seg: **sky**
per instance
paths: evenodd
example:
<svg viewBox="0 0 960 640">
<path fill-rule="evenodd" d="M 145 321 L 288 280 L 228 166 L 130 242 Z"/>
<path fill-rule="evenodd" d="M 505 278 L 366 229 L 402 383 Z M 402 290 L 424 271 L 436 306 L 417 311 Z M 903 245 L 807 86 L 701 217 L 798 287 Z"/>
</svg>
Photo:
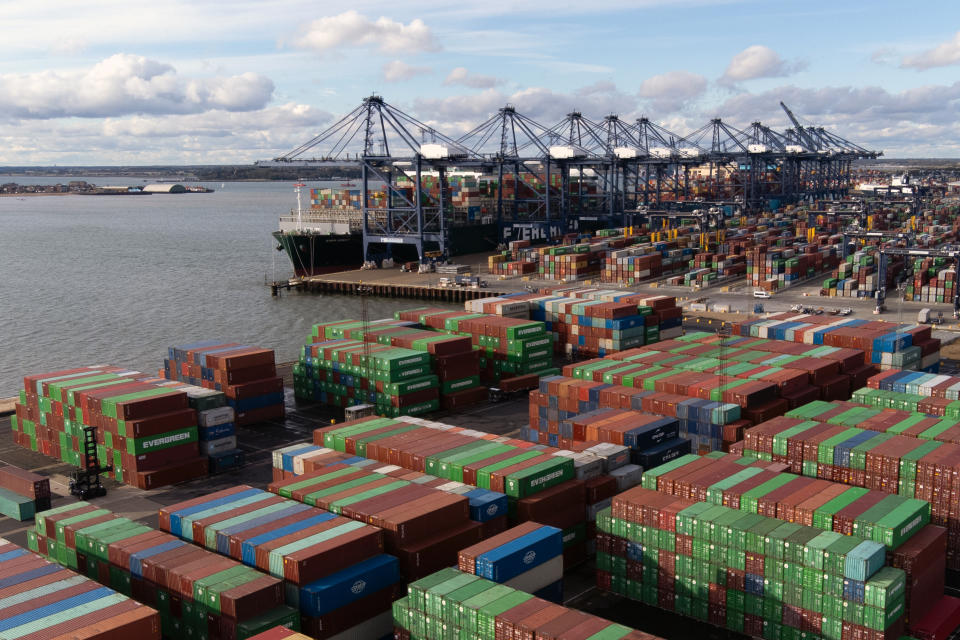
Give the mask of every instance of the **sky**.
<svg viewBox="0 0 960 640">
<path fill-rule="evenodd" d="M 575 3 L 553 0 L 448 2 L 304 0 L 153 0 L 38 0 L 0 3 L 0 165 L 52 165 L 244 164 L 281 155 L 313 138 L 372 94 L 455 139 L 509 104 L 534 121 L 551 127 L 573 109 L 596 121 L 612 113 L 631 122 L 642 115 L 682 137 L 716 118 L 741 129 L 758 120 L 777 130 L 791 125 L 778 103 L 784 101 L 804 124 L 820 126 L 886 157 L 960 157 L 960 4 L 956 0 L 911 2 L 879 0 L 595 0 Z"/>
</svg>

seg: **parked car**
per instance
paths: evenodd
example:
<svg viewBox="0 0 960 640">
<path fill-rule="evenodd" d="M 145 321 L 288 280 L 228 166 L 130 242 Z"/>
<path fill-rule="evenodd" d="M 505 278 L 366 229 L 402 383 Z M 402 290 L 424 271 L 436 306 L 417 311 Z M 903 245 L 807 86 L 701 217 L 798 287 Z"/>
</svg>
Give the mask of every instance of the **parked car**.
<svg viewBox="0 0 960 640">
<path fill-rule="evenodd" d="M 766 291 L 762 290 L 755 290 L 752 295 L 756 298 L 762 298 L 766 299 L 772 297 L 770 293 Z"/>
</svg>

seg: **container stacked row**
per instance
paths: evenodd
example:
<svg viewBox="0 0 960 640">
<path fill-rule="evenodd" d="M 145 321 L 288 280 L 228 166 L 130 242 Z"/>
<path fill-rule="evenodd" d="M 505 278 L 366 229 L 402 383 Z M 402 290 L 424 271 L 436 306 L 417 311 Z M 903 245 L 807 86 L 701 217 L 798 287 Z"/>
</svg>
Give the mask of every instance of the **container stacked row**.
<svg viewBox="0 0 960 640">
<path fill-rule="evenodd" d="M 792 471 L 813 478 L 822 478 L 846 483 L 858 487 L 874 488 L 885 493 L 924 500 L 930 503 L 933 523 L 948 527 L 950 533 L 947 556 L 949 567 L 960 569 L 960 508 L 956 499 L 960 486 L 960 445 L 876 431 L 800 418 L 783 417 L 747 430 L 744 442 L 744 452 L 789 464 Z M 773 440 L 778 440 L 775 451 Z"/>
<path fill-rule="evenodd" d="M 401 320 L 382 320 L 366 324 L 350 320 L 314 325 L 309 341 L 315 343 L 332 339 L 350 339 L 375 344 L 409 349 L 430 354 L 429 361 L 432 373 L 436 376 L 439 386 L 439 400 L 441 408 L 452 409 L 479 402 L 487 398 L 487 389 L 480 384 L 479 349 L 474 349 L 470 339 L 465 336 L 448 335 L 437 331 L 421 329 L 414 323 Z"/>
<path fill-rule="evenodd" d="M 899 257 L 891 258 L 886 271 L 886 277 L 884 282 L 879 281 L 880 275 L 877 268 L 876 249 L 858 251 L 847 257 L 846 262 L 841 262 L 831 276 L 823 282 L 822 295 L 842 297 L 875 298 L 879 289 L 885 290 L 893 286 L 895 275 L 903 271 L 904 265 L 903 259 Z"/>
<path fill-rule="evenodd" d="M 955 415 L 960 405 L 950 406 L 955 402 L 887 391 L 882 391 L 864 388 L 854 392 L 850 402 L 813 402 L 785 413 L 788 417 L 860 428 L 866 430 L 948 443 L 960 444 L 960 419 Z M 943 418 L 948 411 L 951 415 Z"/>
<path fill-rule="evenodd" d="M 530 521 L 519 525 L 458 552 L 457 568 L 467 574 L 472 574 L 534 595 L 558 604 L 563 603 L 563 537 L 560 529 Z"/>
<path fill-rule="evenodd" d="M 51 505 L 51 498 L 49 478 L 9 465 L 0 466 L 0 515 L 4 515 L 19 521 L 25 521 L 33 518 L 35 514 L 49 509 Z"/>
<path fill-rule="evenodd" d="M 514 524 L 531 520 L 563 530 L 566 564 L 571 566 L 584 559 L 589 552 L 590 524 L 598 506 L 619 490 L 618 478 L 608 474 L 623 462 L 621 453 L 608 459 L 596 454 L 558 449 L 405 416 L 401 424 L 385 424 L 381 421 L 365 420 L 316 430 L 313 437 L 316 444 L 415 471 L 507 495 L 509 521 Z M 411 422 L 418 428 L 407 429 Z"/>
<path fill-rule="evenodd" d="M 149 640 L 160 640 L 161 634 L 159 615 L 156 610 L 142 605 L 115 591 L 74 572 L 57 566 L 0 537 L 0 636 L 12 640 L 52 640 L 62 638 L 83 638 L 91 640 L 134 638 Z"/>
<path fill-rule="evenodd" d="M 502 379 L 534 373 L 541 375 L 552 369 L 553 345 L 553 336 L 546 331 L 544 323 L 520 318 L 505 317 L 481 313 L 460 312 L 434 308 L 418 308 L 395 312 L 394 319 L 418 323 L 420 326 L 454 335 L 469 337 L 471 345 L 480 353 L 479 360 L 480 379 L 485 382 L 496 382 Z"/>
<path fill-rule="evenodd" d="M 517 293 L 493 298 L 469 301 L 465 305 L 468 311 L 484 311 L 500 315 L 541 321 L 554 338 L 554 350 L 559 353 L 589 355 L 602 355 L 682 335 L 682 312 L 673 297 L 636 294 L 629 291 L 555 287 L 544 289 L 535 294 Z"/>
<path fill-rule="evenodd" d="M 473 575 L 448 568 L 408 585 L 407 596 L 396 601 L 393 606 L 395 637 L 399 640 L 441 640 L 445 638 L 476 638 L 480 640 L 521 637 L 548 640 L 653 640 L 654 637 L 579 611 L 572 610 L 525 592 Z"/>
<path fill-rule="evenodd" d="M 794 248 L 758 247 L 750 250 L 746 255 L 746 270 L 748 282 L 755 287 L 768 291 L 776 291 L 802 280 L 835 267 L 840 263 L 840 253 L 837 245 L 801 244 Z"/>
<path fill-rule="evenodd" d="M 184 542 L 169 534 L 135 522 L 84 502 L 80 502 L 37 514 L 35 529 L 28 532 L 28 545 L 34 550 L 159 611 L 162 634 L 167 637 L 220 638 L 241 640 L 279 624 L 299 626 L 298 611 L 282 604 L 284 596 L 282 581 L 257 570 Z"/>
<path fill-rule="evenodd" d="M 19 444 L 76 466 L 86 466 L 84 446 L 87 427 L 95 430 L 98 460 L 101 466 L 112 467 L 111 478 L 143 489 L 148 489 L 208 475 L 208 458 L 199 454 L 196 411 L 189 406 L 187 392 L 163 384 L 162 380 L 141 380 L 141 374 L 114 367 L 85 367 L 25 377 L 15 416 L 11 421 L 15 441 Z"/>
<path fill-rule="evenodd" d="M 938 399 L 955 400 L 960 399 L 960 377 L 954 376 L 889 370 L 868 378 L 867 388 L 909 394 Z M 935 413 L 932 411 L 924 413 Z"/>
<path fill-rule="evenodd" d="M 318 639 L 334 636 L 356 637 L 354 628 L 363 618 L 374 618 L 389 610 L 400 578 L 397 559 L 383 553 L 383 531 L 378 528 L 257 489 L 243 485 L 160 509 L 160 528 L 182 539 L 282 580 L 286 605 L 296 611 L 298 628 Z M 390 630 L 382 619 L 380 628 L 366 637 L 380 637 Z"/>
<path fill-rule="evenodd" d="M 936 372 L 939 366 L 940 352 L 940 340 L 932 338 L 930 326 L 900 326 L 886 322 L 851 319 L 837 320 L 828 316 L 783 313 L 774 315 L 762 320 L 752 320 L 741 323 L 731 323 L 734 335 L 768 338 L 789 342 L 859 349 L 864 352 L 864 363 L 878 365 L 880 369 L 910 369 Z"/>
<path fill-rule="evenodd" d="M 407 580 L 416 579 L 455 562 L 457 550 L 480 541 L 485 531 L 484 524 L 470 520 L 469 500 L 461 495 L 446 492 L 405 479 L 403 473 L 390 474 L 376 473 L 350 465 L 335 463 L 292 479 L 273 482 L 269 486 L 270 491 L 308 505 L 319 507 L 358 521 L 374 523 L 383 530 L 384 549 L 399 560 L 400 571 Z M 495 520 L 491 523 L 502 530 L 503 520 Z"/>
<path fill-rule="evenodd" d="M 957 281 L 955 268 L 942 269 L 948 260 L 944 258 L 915 258 L 913 265 L 913 279 L 908 281 L 904 293 L 904 300 L 934 303 L 951 303 L 956 292 Z"/>
<path fill-rule="evenodd" d="M 402 477 L 403 480 L 451 494 L 464 496 L 468 500 L 470 519 L 485 524 L 484 533 L 488 534 L 506 528 L 507 498 L 505 494 L 475 487 L 436 476 L 408 470 L 396 465 L 385 465 L 356 454 L 355 450 L 351 453 L 342 452 L 335 449 L 307 443 L 299 443 L 273 451 L 273 482 L 278 483 L 295 479 L 304 480 L 303 475 L 325 470 L 329 467 L 342 464 L 351 465 L 366 472 L 361 483 L 382 479 L 378 476 Z M 302 484 L 278 486 L 280 495 L 286 496 L 294 491 L 317 483 L 311 480 Z M 361 443 L 361 451 L 366 446 Z"/>
<path fill-rule="evenodd" d="M 437 376 L 432 373 L 429 353 L 402 348 L 341 339 L 307 344 L 301 350 L 301 356 L 293 371 L 296 397 L 310 399 L 334 406 L 345 407 L 360 404 L 373 404 L 377 413 L 390 416 L 431 412 L 439 409 L 439 384 Z"/>
<path fill-rule="evenodd" d="M 929 524 L 930 506 L 924 501 L 781 472 L 782 464 L 771 464 L 751 456 L 741 457 L 730 454 L 717 458 L 711 456 L 701 458 L 691 456 L 677 460 L 645 474 L 643 487 L 681 499 L 716 504 L 792 523 L 834 532 L 856 540 L 867 539 L 884 544 L 888 548 L 890 559 L 907 573 L 908 588 L 918 595 L 906 602 L 907 623 L 921 619 L 936 600 L 926 597 L 932 594 L 943 594 L 945 576 L 942 570 L 945 535 L 944 528 Z M 932 570 L 933 565 L 941 568 L 939 572 Z"/>
<path fill-rule="evenodd" d="M 808 634 L 829 639 L 856 638 L 893 640 L 903 635 L 904 625 L 906 576 L 902 570 L 885 566 L 885 545 L 704 501 L 688 500 L 638 487 L 615 498 L 611 509 L 598 517 L 597 585 L 602 589 L 742 633 L 763 638 L 803 638 Z"/>
<path fill-rule="evenodd" d="M 164 364 L 163 376 L 170 379 L 224 392 L 228 406 L 234 409 L 236 425 L 243 426 L 284 417 L 283 382 L 276 372 L 275 355 L 273 350 L 247 346 L 237 343 L 224 343 L 220 341 L 207 341 L 169 348 Z"/>
</svg>

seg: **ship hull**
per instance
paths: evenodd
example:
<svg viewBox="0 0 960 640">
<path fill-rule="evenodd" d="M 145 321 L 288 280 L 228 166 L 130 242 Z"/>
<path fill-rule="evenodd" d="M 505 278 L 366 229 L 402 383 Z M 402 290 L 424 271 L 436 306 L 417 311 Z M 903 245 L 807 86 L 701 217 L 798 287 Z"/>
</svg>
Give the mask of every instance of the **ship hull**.
<svg viewBox="0 0 960 640">
<path fill-rule="evenodd" d="M 317 234 L 306 232 L 285 232 L 277 231 L 272 234 L 278 244 L 277 249 L 286 253 L 297 278 L 359 268 L 363 262 L 363 249 L 362 234 Z M 450 256 L 493 251 L 497 245 L 497 224 L 453 227 L 450 232 Z M 419 259 L 414 245 L 388 245 L 392 257 L 399 261 L 411 261 Z M 423 250 L 428 251 L 438 248 L 427 243 Z M 386 245 L 377 245 L 385 250 Z"/>
</svg>

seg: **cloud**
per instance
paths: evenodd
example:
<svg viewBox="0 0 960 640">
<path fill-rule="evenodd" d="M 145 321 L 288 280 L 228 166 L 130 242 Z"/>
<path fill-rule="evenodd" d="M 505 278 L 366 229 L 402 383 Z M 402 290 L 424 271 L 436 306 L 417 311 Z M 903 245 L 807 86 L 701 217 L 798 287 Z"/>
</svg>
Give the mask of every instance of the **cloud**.
<svg viewBox="0 0 960 640">
<path fill-rule="evenodd" d="M 136 115 L 102 119 L 26 120 L 4 126 L 0 131 L 0 164 L 104 164 L 104 158 L 109 157 L 108 164 L 240 164 L 274 157 L 301 145 L 332 120 L 331 114 L 307 105 L 287 103 L 250 112 L 209 111 L 204 113 L 177 115 Z"/>
<path fill-rule="evenodd" d="M 654 109 L 661 111 L 672 111 L 682 108 L 686 102 L 700 96 L 705 92 L 707 85 L 706 77 L 686 71 L 678 70 L 650 77 L 642 82 L 638 91 L 638 95 L 649 100 Z"/>
<path fill-rule="evenodd" d="M 32 119 L 71 117 L 95 118 L 139 113 L 162 114 L 198 113 L 210 110 L 243 111 L 262 109 L 272 97 L 274 86 L 270 79 L 254 73 L 246 73 L 230 77 L 188 78 L 180 76 L 173 66 L 140 56 L 116 54 L 81 72 L 46 71 L 30 74 L 0 74 L 0 115 Z"/>
<path fill-rule="evenodd" d="M 904 57 L 901 62 L 901 67 L 923 70 L 960 63 L 960 30 L 951 39 L 932 48 L 915 55 Z"/>
<path fill-rule="evenodd" d="M 734 56 L 720 80 L 720 84 L 730 86 L 743 81 L 760 78 L 780 77 L 789 75 L 801 69 L 803 65 L 799 63 L 790 64 L 785 61 L 771 48 L 761 45 L 753 45 L 745 49 Z"/>
<path fill-rule="evenodd" d="M 310 23 L 301 35 L 292 42 L 296 47 L 323 53 L 336 48 L 354 46 L 375 46 L 381 53 L 408 53 L 440 50 L 440 47 L 429 27 L 420 19 L 414 19 L 407 25 L 382 16 L 374 21 L 352 9 L 334 16 L 323 17 Z"/>
<path fill-rule="evenodd" d="M 743 125 L 750 119 L 758 119 L 775 128 L 792 126 L 778 105 L 783 100 L 804 122 L 812 122 L 864 147 L 885 151 L 886 155 L 915 155 L 957 156 L 960 151 L 960 128 L 955 115 L 960 105 L 960 81 L 949 85 L 929 85 L 892 93 L 879 86 L 856 87 L 848 86 L 805 88 L 787 85 L 756 94 L 746 93 L 733 96 L 716 108 L 716 112 L 729 117 L 737 117 Z"/>
<path fill-rule="evenodd" d="M 500 79 L 492 76 L 476 74 L 472 74 L 464 67 L 455 67 L 448 75 L 444 81 L 444 85 L 461 85 L 473 88 L 484 89 L 491 88 L 502 82 Z"/>
<path fill-rule="evenodd" d="M 423 66 L 418 66 L 410 65 L 400 60 L 393 60 L 382 65 L 382 76 L 386 82 L 398 82 L 407 80 L 418 75 L 428 74 L 432 72 L 432 68 Z"/>
</svg>

